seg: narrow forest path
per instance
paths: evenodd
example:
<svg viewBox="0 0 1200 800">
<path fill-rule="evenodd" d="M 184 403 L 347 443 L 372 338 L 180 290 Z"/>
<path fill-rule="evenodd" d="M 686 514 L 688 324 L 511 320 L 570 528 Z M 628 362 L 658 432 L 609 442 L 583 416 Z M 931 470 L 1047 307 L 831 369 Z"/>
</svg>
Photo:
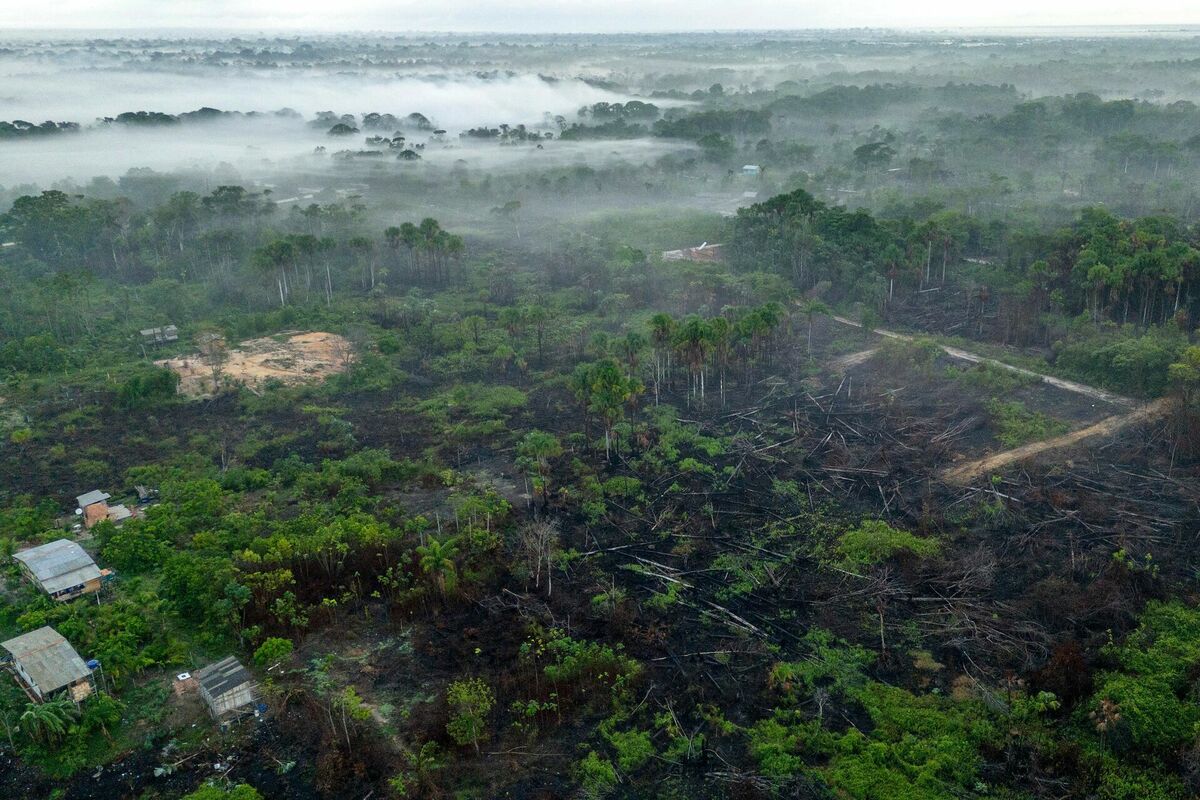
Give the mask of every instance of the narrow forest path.
<svg viewBox="0 0 1200 800">
<path fill-rule="evenodd" d="M 1135 400 L 1091 386 L 1031 371 L 951 346 L 939 345 L 948 356 L 973 363 L 985 363 L 1038 379 L 1042 382 L 1060 389 L 1112 404 L 1133 409 L 1128 413 L 1112 415 L 1095 423 L 1057 437 L 1035 442 L 948 468 L 941 475 L 949 483 L 967 483 L 981 476 L 988 475 L 1015 463 L 1032 458 L 1046 452 L 1071 446 L 1090 438 L 1113 435 L 1129 426 L 1150 420 L 1166 414 L 1170 406 L 1170 398 L 1163 398 L 1141 405 Z M 866 362 L 878 350 L 871 349 L 841 356 L 829 364 L 836 369 L 845 369 Z M 874 333 L 889 338 L 911 341 L 913 336 L 875 328 Z M 844 317 L 833 315 L 835 321 L 849 326 L 861 328 L 862 324 Z"/>
</svg>

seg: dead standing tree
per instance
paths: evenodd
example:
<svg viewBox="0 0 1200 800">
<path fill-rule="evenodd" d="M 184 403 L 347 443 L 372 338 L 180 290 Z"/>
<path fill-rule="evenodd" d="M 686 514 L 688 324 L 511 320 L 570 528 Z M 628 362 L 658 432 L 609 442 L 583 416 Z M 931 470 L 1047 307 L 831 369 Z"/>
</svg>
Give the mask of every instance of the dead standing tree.
<svg viewBox="0 0 1200 800">
<path fill-rule="evenodd" d="M 543 570 L 545 575 L 547 596 L 552 593 L 552 566 L 554 554 L 558 550 L 560 533 L 557 521 L 545 519 L 535 519 L 520 529 L 518 543 L 519 551 L 535 581 L 535 587 L 541 589 Z"/>
<path fill-rule="evenodd" d="M 214 330 L 205 330 L 197 334 L 196 342 L 202 362 L 208 367 L 211 372 L 214 395 L 220 391 L 224 367 L 228 359 L 228 349 L 226 339 L 220 331 Z"/>
</svg>

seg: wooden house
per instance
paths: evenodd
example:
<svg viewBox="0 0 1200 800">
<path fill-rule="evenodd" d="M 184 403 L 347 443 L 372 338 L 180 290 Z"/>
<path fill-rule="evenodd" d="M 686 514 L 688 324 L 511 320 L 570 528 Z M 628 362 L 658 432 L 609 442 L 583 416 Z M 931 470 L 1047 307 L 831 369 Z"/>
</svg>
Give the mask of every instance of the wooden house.
<svg viewBox="0 0 1200 800">
<path fill-rule="evenodd" d="M 13 556 L 25 577 L 55 600 L 66 601 L 87 594 L 98 592 L 106 580 L 111 578 L 112 570 L 100 569 L 89 555 L 78 543 L 65 539 L 60 539 L 52 542 L 18 552 Z"/>
<path fill-rule="evenodd" d="M 95 685 L 92 671 L 66 639 L 53 629 L 46 626 L 1 643 L 0 647 L 5 651 L 3 659 L 12 669 L 21 685 L 33 700 L 42 703 L 65 691 L 77 704 L 95 692 Z"/>
</svg>

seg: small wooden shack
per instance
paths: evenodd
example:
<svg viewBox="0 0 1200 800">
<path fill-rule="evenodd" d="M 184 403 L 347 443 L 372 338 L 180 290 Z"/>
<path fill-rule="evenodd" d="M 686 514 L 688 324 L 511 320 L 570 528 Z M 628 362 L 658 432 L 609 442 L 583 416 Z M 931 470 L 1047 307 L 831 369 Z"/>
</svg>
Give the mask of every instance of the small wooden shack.
<svg viewBox="0 0 1200 800">
<path fill-rule="evenodd" d="M 33 700 L 43 702 L 65 691 L 77 704 L 95 692 L 95 686 L 92 671 L 65 638 L 52 628 L 46 626 L 1 643 L 0 647 L 5 651 L 3 660 L 11 666 L 19 682 Z"/>
<path fill-rule="evenodd" d="M 198 682 L 200 694 L 215 720 L 221 721 L 229 717 L 252 712 L 258 699 L 257 687 L 252 675 L 235 657 L 230 656 L 196 671 L 192 674 Z"/>
<path fill-rule="evenodd" d="M 180 340 L 177 326 L 173 325 L 143 329 L 139 331 L 143 344 L 163 344 Z"/>
<path fill-rule="evenodd" d="M 112 576 L 112 571 L 99 569 L 89 554 L 77 543 L 66 539 L 61 539 L 18 552 L 13 556 L 25 577 L 55 600 L 64 601 L 99 591 L 105 581 Z"/>
</svg>

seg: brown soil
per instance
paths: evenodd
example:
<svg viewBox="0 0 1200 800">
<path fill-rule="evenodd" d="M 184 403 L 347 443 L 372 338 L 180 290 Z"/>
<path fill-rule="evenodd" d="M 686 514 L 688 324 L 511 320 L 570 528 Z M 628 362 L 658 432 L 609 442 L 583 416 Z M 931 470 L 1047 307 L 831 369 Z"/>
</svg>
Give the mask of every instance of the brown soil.
<svg viewBox="0 0 1200 800">
<path fill-rule="evenodd" d="M 252 388 L 270 380 L 292 383 L 320 380 L 345 370 L 351 360 L 352 346 L 343 336 L 325 332 L 283 334 L 244 341 L 238 348 L 230 350 L 222 370 L 224 383 L 240 383 Z M 156 361 L 156 365 L 172 369 L 180 375 L 179 394 L 195 397 L 210 395 L 212 391 L 212 370 L 197 353 L 184 357 Z"/>
<path fill-rule="evenodd" d="M 1068 447 L 1092 437 L 1110 436 L 1131 425 L 1153 419 L 1165 414 L 1169 406 L 1169 399 L 1164 398 L 1143 406 L 1128 414 L 1110 416 L 1094 424 L 1051 439 L 1035 442 L 981 459 L 956 466 L 944 472 L 943 477 L 947 482 L 962 484 L 980 476 L 995 472 L 1013 463 L 1029 459 L 1048 451 Z"/>
</svg>

